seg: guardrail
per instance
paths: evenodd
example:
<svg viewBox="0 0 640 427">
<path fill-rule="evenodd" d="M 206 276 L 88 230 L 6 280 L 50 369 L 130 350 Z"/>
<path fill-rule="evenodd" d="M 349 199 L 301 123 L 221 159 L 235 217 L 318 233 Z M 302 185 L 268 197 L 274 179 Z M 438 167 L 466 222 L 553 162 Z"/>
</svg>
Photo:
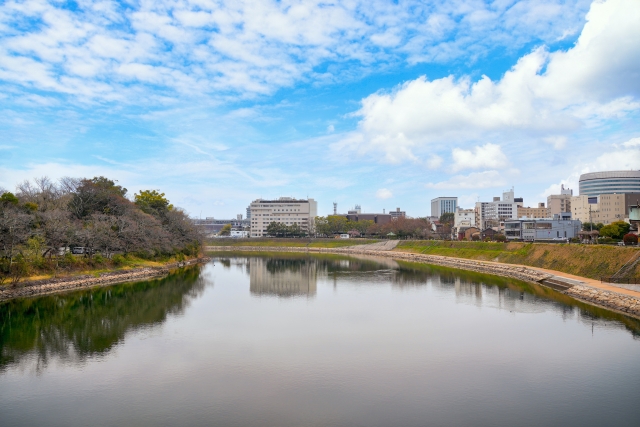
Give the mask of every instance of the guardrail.
<svg viewBox="0 0 640 427">
<path fill-rule="evenodd" d="M 601 283 L 609 283 L 628 284 L 640 284 L 640 278 L 627 278 L 607 277 L 600 277 Z"/>
</svg>

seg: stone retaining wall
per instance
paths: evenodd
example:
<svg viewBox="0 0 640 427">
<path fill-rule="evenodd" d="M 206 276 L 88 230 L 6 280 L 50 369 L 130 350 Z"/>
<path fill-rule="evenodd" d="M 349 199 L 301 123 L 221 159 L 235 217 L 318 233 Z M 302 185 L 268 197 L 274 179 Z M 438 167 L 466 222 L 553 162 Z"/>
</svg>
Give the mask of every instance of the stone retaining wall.
<svg viewBox="0 0 640 427">
<path fill-rule="evenodd" d="M 566 294 L 580 300 L 633 315 L 635 317 L 640 317 L 640 299 L 630 296 L 581 285 L 576 285 L 563 292 Z"/>
<path fill-rule="evenodd" d="M 91 275 L 87 275 L 41 280 L 21 283 L 16 286 L 8 287 L 0 287 L 0 301 L 16 298 L 35 296 L 77 289 L 87 288 L 97 286 L 103 286 L 126 282 L 142 280 L 167 275 L 172 269 L 200 263 L 210 260 L 207 256 L 182 262 L 171 263 L 161 267 L 151 267 L 102 273 L 98 277 Z"/>
</svg>

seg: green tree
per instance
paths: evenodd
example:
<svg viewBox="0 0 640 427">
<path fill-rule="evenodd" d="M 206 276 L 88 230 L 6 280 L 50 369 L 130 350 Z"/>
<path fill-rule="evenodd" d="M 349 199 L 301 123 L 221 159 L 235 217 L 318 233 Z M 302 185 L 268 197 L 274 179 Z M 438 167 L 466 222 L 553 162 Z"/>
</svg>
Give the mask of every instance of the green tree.
<svg viewBox="0 0 640 427">
<path fill-rule="evenodd" d="M 229 236 L 231 232 L 231 224 L 225 224 L 219 233 L 219 235 L 224 236 Z"/>
<path fill-rule="evenodd" d="M 599 231 L 601 236 L 605 237 L 609 237 L 613 239 L 622 239 L 624 235 L 628 233 L 630 229 L 630 224 L 623 221 L 618 221 L 602 227 Z"/>
<path fill-rule="evenodd" d="M 448 212 L 442 214 L 439 219 L 439 222 L 444 225 L 449 225 L 447 226 L 452 227 L 454 223 L 454 213 Z"/>
<path fill-rule="evenodd" d="M 0 204 L 3 205 L 10 205 L 8 204 L 14 205 L 18 205 L 19 201 L 19 200 L 15 195 L 10 192 L 4 192 L 0 197 Z"/>
<path fill-rule="evenodd" d="M 165 193 L 161 193 L 156 190 L 143 190 L 134 195 L 135 204 L 139 206 L 142 211 L 151 215 L 158 216 L 170 211 L 173 210 L 173 206 L 165 196 Z"/>
</svg>

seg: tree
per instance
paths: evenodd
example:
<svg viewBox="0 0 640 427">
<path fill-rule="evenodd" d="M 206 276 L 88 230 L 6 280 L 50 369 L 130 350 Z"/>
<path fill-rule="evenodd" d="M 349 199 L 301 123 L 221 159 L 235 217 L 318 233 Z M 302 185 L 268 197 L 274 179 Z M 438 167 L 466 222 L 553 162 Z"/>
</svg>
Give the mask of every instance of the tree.
<svg viewBox="0 0 640 427">
<path fill-rule="evenodd" d="M 173 209 L 173 205 L 170 204 L 169 200 L 165 197 L 165 193 L 161 193 L 156 190 L 143 190 L 134 195 L 136 205 L 138 205 L 143 212 L 156 216 L 161 216 Z"/>
<path fill-rule="evenodd" d="M 630 224 L 623 221 L 618 221 L 602 227 L 599 231 L 601 236 L 605 237 L 609 237 L 613 239 L 622 239 L 624 235 L 628 233 L 630 229 Z"/>
<path fill-rule="evenodd" d="M 604 225 L 601 223 L 592 223 L 586 222 L 582 224 L 582 227 L 583 231 L 591 231 L 591 230 L 595 231 L 599 231 Z"/>
<path fill-rule="evenodd" d="M 623 241 L 625 244 L 626 245 L 637 245 L 638 243 L 638 235 L 630 233 L 628 233 L 623 236 Z"/>
<path fill-rule="evenodd" d="M 224 236 L 229 236 L 231 233 L 231 224 L 225 224 L 219 233 L 219 235 Z"/>
<path fill-rule="evenodd" d="M 0 204 L 4 205 L 8 205 L 10 204 L 16 206 L 19 204 L 19 199 L 13 194 L 9 192 L 4 192 L 0 197 Z"/>
</svg>

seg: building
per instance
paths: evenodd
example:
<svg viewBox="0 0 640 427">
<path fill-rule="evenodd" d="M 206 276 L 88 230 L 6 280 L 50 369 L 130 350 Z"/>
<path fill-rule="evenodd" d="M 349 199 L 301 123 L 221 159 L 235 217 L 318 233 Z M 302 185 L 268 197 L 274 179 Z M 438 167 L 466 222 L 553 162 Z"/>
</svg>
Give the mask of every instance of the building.
<svg viewBox="0 0 640 427">
<path fill-rule="evenodd" d="M 579 220 L 583 223 L 599 223 L 599 211 L 598 196 L 579 195 L 571 197 L 571 213 L 573 219 Z"/>
<path fill-rule="evenodd" d="M 342 215 L 350 221 L 354 221 L 355 222 L 363 220 L 370 220 L 377 224 L 385 224 L 391 222 L 392 218 L 391 214 L 368 213 L 362 213 L 358 214 L 352 214 Z"/>
<path fill-rule="evenodd" d="M 395 209 L 397 210 L 395 211 L 390 211 L 389 214 L 394 219 L 401 217 L 406 217 L 406 213 L 405 211 L 401 211 L 399 207 Z"/>
<path fill-rule="evenodd" d="M 604 172 L 597 172 L 582 174 L 579 179 L 579 195 L 596 196 L 603 194 L 623 193 L 640 193 L 640 171 L 606 171 Z"/>
<path fill-rule="evenodd" d="M 249 237 L 249 231 L 244 230 L 234 229 L 232 228 L 230 232 L 230 237 L 235 238 L 245 238 Z"/>
<path fill-rule="evenodd" d="M 465 227 L 471 227 L 476 225 L 476 220 L 475 209 L 467 209 L 457 208 L 454 214 L 454 228 Z"/>
<path fill-rule="evenodd" d="M 445 213 L 455 213 L 458 203 L 458 197 L 438 197 L 431 200 L 431 216 L 439 218 Z"/>
<path fill-rule="evenodd" d="M 564 188 L 564 185 L 561 186 L 561 191 L 559 195 L 551 195 L 547 197 L 547 205 L 549 216 L 550 217 L 557 214 L 571 212 L 571 199 L 573 195 L 573 190 Z"/>
<path fill-rule="evenodd" d="M 361 213 L 361 206 L 359 205 L 355 205 L 354 209 L 348 210 L 348 214 L 354 214 L 356 215 Z"/>
<path fill-rule="evenodd" d="M 536 208 L 517 206 L 517 218 L 548 218 L 552 216 L 549 213 L 547 208 L 545 207 L 545 203 L 540 202 Z"/>
<path fill-rule="evenodd" d="M 251 219 L 251 211 L 250 204 L 246 209 L 246 219 L 249 220 Z"/>
<path fill-rule="evenodd" d="M 640 192 L 635 193 L 617 194 L 601 194 L 598 198 L 598 205 L 599 207 L 597 220 L 592 221 L 598 223 L 606 225 L 619 221 L 623 221 L 629 217 L 629 211 L 631 206 L 634 206 L 640 203 Z"/>
<path fill-rule="evenodd" d="M 499 228 L 502 222 L 506 219 L 516 218 L 518 215 L 518 208 L 523 206 L 523 199 L 515 197 L 514 189 L 512 187 L 511 190 L 503 192 L 502 200 L 500 197 L 494 197 L 492 202 L 477 202 L 475 208 L 476 222 L 476 226 L 482 229 L 490 228 L 494 227 Z"/>
<path fill-rule="evenodd" d="M 276 200 L 257 199 L 253 201 L 250 206 L 251 218 L 251 237 L 262 237 L 266 235 L 266 230 L 269 224 L 273 222 L 284 224 L 288 226 L 297 224 L 304 233 L 312 234 L 314 227 L 314 221 L 317 215 L 317 202 L 313 199 L 296 199 L 288 197 L 281 197 Z"/>
<path fill-rule="evenodd" d="M 218 234 L 226 224 L 231 224 L 232 229 L 241 230 L 248 230 L 250 227 L 250 220 L 243 220 L 241 215 L 238 215 L 236 219 L 216 219 L 213 217 L 207 217 L 204 219 L 191 219 L 194 225 L 201 229 L 204 234 L 210 236 Z"/>
<path fill-rule="evenodd" d="M 525 241 L 548 240 L 565 240 L 577 237 L 581 229 L 582 225 L 580 221 L 570 219 L 569 213 L 564 215 L 555 215 L 553 219 L 549 218 L 545 219 L 518 219 L 506 220 L 504 224 L 505 230 L 505 235 L 508 240 L 521 240 Z"/>
</svg>

